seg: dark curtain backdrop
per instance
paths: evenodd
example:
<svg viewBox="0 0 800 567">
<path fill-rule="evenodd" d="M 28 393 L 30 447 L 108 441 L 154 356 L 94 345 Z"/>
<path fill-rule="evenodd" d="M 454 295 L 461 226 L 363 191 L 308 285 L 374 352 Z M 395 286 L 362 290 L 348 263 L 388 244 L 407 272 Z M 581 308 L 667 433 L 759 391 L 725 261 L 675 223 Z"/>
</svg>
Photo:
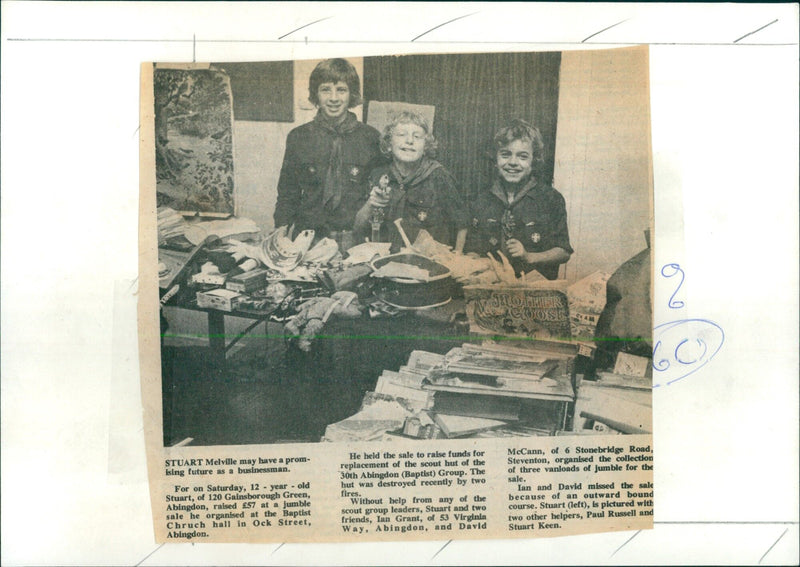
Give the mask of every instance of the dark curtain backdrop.
<svg viewBox="0 0 800 567">
<path fill-rule="evenodd" d="M 215 63 L 210 65 L 226 72 L 230 78 L 233 100 L 234 120 L 254 121 L 294 122 L 294 102 L 293 81 L 294 65 L 292 61 L 278 61 L 276 62 Z"/>
<path fill-rule="evenodd" d="M 487 155 L 494 132 L 511 118 L 522 118 L 540 127 L 546 146 L 544 177 L 551 182 L 553 173 L 557 118 L 560 62 L 561 53 L 547 53 L 464 54 L 364 57 L 364 99 L 432 105 L 436 107 L 434 133 L 439 143 L 437 158 L 454 174 L 467 198 L 486 188 L 492 181 L 492 169 Z"/>
</svg>

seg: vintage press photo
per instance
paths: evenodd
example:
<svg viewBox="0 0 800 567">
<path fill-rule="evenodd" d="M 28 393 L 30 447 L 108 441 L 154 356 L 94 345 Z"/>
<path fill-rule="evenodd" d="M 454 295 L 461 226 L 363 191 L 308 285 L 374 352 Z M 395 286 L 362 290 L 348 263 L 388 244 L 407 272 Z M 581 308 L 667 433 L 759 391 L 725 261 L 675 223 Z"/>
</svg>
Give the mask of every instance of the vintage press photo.
<svg viewBox="0 0 800 567">
<path fill-rule="evenodd" d="M 141 94 L 140 357 L 154 526 L 157 541 L 315 541 L 535 537 L 652 527 L 652 189 L 647 48 L 609 50 L 353 57 L 251 63 L 143 64 Z"/>
</svg>

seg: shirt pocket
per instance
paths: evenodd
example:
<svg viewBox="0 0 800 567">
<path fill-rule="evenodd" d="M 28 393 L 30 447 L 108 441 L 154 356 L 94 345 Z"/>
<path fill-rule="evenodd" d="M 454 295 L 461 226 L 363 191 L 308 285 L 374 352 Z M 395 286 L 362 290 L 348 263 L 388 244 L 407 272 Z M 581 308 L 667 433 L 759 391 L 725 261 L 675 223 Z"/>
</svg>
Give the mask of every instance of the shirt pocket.
<svg viewBox="0 0 800 567">
<path fill-rule="evenodd" d="M 522 227 L 523 241 L 523 246 L 527 249 L 534 251 L 542 251 L 547 245 L 546 239 L 549 232 L 547 219 L 534 217 L 527 217 L 523 219 Z"/>
<path fill-rule="evenodd" d="M 301 187 L 306 188 L 312 186 L 319 185 L 325 172 L 321 170 L 317 163 L 300 163 L 297 169 L 297 177 Z"/>
<path fill-rule="evenodd" d="M 360 164 L 350 163 L 343 163 L 342 165 L 344 176 L 351 184 L 359 185 L 364 182 L 366 175 L 363 168 Z"/>
<path fill-rule="evenodd" d="M 495 218 L 491 218 L 481 219 L 478 224 L 478 229 L 484 231 L 494 232 L 500 229 L 501 225 L 501 221 L 499 218 Z"/>
<path fill-rule="evenodd" d="M 477 218 L 478 222 L 475 228 L 476 233 L 483 242 L 484 246 L 488 246 L 488 248 L 493 249 L 502 245 L 502 239 L 501 218 L 489 217 L 487 218 Z"/>
<path fill-rule="evenodd" d="M 435 219 L 433 217 L 435 213 L 434 208 L 435 202 L 431 195 L 424 194 L 414 194 L 406 196 L 406 210 L 417 223 L 424 225 L 430 225 Z"/>
</svg>

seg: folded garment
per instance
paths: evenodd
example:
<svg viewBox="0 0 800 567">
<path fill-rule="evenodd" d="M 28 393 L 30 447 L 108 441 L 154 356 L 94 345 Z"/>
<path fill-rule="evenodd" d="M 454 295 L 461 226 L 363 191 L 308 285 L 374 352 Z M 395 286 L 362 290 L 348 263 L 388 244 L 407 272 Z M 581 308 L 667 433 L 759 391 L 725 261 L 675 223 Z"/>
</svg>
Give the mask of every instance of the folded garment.
<svg viewBox="0 0 800 567">
<path fill-rule="evenodd" d="M 347 250 L 348 256 L 344 261 L 345 264 L 355 265 L 368 262 L 376 256 L 384 256 L 388 255 L 391 247 L 391 243 L 370 242 L 357 245 L 352 247 Z"/>
<path fill-rule="evenodd" d="M 306 263 L 309 262 L 314 263 L 327 264 L 336 257 L 339 252 L 338 244 L 332 239 L 326 237 L 317 242 L 314 246 L 305 253 L 302 258 L 302 262 Z"/>
<path fill-rule="evenodd" d="M 373 273 L 373 277 L 394 278 L 398 278 L 423 282 L 429 281 L 430 277 L 429 271 L 413 265 L 404 263 L 391 261 L 382 266 Z"/>
</svg>

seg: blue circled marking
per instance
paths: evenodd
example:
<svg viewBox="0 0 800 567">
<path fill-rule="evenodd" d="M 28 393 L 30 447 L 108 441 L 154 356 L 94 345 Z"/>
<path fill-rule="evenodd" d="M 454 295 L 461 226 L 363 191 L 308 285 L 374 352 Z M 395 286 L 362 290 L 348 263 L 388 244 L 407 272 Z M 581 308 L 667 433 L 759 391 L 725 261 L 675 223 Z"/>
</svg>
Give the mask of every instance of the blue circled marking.
<svg viewBox="0 0 800 567">
<path fill-rule="evenodd" d="M 685 278 L 685 274 L 678 263 L 670 263 L 664 265 L 661 270 L 661 275 L 666 278 L 670 278 L 680 274 L 680 281 L 675 290 L 670 297 L 668 302 L 668 306 L 673 309 L 679 309 L 684 307 L 685 303 L 682 301 L 674 299 L 678 292 L 680 290 Z M 668 268 L 672 273 L 667 273 Z"/>
<path fill-rule="evenodd" d="M 725 337 L 723 329 L 712 321 L 704 319 L 686 319 L 661 324 L 654 328 L 653 368 L 656 373 L 653 378 L 659 377 L 658 383 L 654 383 L 654 388 L 664 384 L 669 385 L 692 374 L 710 362 L 719 351 L 724 343 Z"/>
<path fill-rule="evenodd" d="M 656 353 L 661 346 L 661 341 L 657 341 L 654 347 L 653 352 L 653 368 L 658 371 L 666 371 L 670 367 L 670 363 L 668 359 L 664 358 L 659 359 L 656 357 Z"/>
<path fill-rule="evenodd" d="M 699 339 L 695 339 L 695 341 L 703 350 L 702 354 L 696 357 L 692 360 L 684 360 L 680 358 L 679 353 L 680 350 L 683 345 L 689 342 L 689 339 L 685 339 L 679 343 L 675 350 L 674 354 L 675 360 L 682 364 L 687 365 L 696 363 L 700 359 L 704 357 L 708 349 L 706 344 L 703 340 Z"/>
</svg>

